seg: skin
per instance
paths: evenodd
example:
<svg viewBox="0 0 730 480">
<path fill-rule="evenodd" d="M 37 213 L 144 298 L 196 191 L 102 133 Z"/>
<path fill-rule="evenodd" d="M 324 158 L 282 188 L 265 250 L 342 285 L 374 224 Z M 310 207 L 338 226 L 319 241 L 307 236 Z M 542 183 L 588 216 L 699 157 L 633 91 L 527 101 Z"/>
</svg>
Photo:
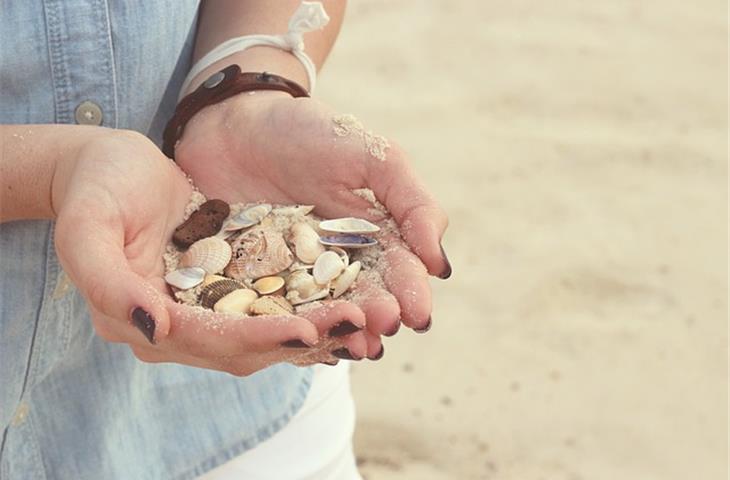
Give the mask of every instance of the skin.
<svg viewBox="0 0 730 480">
<path fill-rule="evenodd" d="M 334 112 L 314 99 L 293 99 L 279 92 L 257 92 L 253 95 L 242 94 L 201 111 L 190 121 L 176 150 L 177 165 L 169 160 L 146 137 L 135 132 L 83 126 L 55 125 L 0 125 L 0 222 L 25 219 L 56 219 L 55 248 L 66 272 L 88 302 L 95 330 L 106 341 L 126 343 L 140 360 L 147 362 L 172 362 L 245 376 L 282 361 L 300 365 L 337 361 L 331 352 L 344 349 L 352 358 L 377 357 L 382 351 L 380 335 L 394 333 L 400 322 L 419 330 L 430 324 L 431 298 L 427 274 L 442 275 L 451 270 L 440 249 L 440 240 L 447 223 L 446 216 L 412 173 L 405 152 L 391 144 L 385 163 L 370 157 L 357 137 L 335 137 L 331 121 Z M 382 236 L 388 267 L 384 288 L 361 282 L 356 287 L 363 292 L 357 304 L 342 301 L 295 316 L 260 316 L 247 319 L 197 311 L 173 301 L 162 278 L 164 247 L 180 221 L 192 190 L 180 166 L 209 197 L 227 200 L 314 204 L 322 217 L 358 216 L 378 221 L 369 212 L 371 205 L 350 191 L 355 188 L 371 188 L 403 228 L 403 236 Z M 296 2 L 238 2 L 220 0 L 204 3 L 196 49 L 198 58 L 224 38 L 263 31 L 283 31 Z M 191 88 L 221 67 L 237 61 L 245 71 L 270 71 L 307 85 L 305 72 L 293 55 L 264 46 L 236 54 L 201 73 Z M 325 30 L 306 35 L 307 50 L 319 66 L 323 62 L 338 32 L 344 6 L 340 1 L 326 6 L 333 20 Z M 154 345 L 132 325 L 131 312 L 141 307 L 155 320 Z M 328 332 L 346 320 L 362 330 L 335 338 Z M 284 348 L 282 342 L 299 339 L 311 348 Z"/>
</svg>

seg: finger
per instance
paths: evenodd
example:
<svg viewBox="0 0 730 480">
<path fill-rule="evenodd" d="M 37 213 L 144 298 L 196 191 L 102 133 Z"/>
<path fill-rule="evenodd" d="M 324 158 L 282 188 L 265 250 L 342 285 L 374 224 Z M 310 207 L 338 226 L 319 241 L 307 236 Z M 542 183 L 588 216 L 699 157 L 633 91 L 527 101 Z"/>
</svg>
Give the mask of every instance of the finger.
<svg viewBox="0 0 730 480">
<path fill-rule="evenodd" d="M 418 179 L 412 170 L 405 154 L 399 147 L 392 144 L 388 151 L 386 162 L 368 162 L 368 183 L 372 188 L 378 200 L 383 203 L 398 225 L 401 233 L 409 246 L 425 264 L 430 274 L 447 279 L 451 273 L 451 267 L 441 246 L 441 240 L 448 223 L 448 217 Z"/>
<path fill-rule="evenodd" d="M 418 258 L 396 240 L 391 240 L 386 242 L 384 254 L 386 267 L 382 269 L 383 279 L 389 291 L 395 296 L 399 303 L 402 322 L 408 327 L 418 330 L 426 329 L 429 324 L 432 306 L 431 288 L 428 282 L 428 276 L 424 266 Z"/>
<path fill-rule="evenodd" d="M 361 330 L 366 326 L 366 318 L 364 312 L 355 304 L 341 300 L 336 300 L 325 304 L 312 304 L 304 309 L 300 309 L 297 314 L 307 319 L 315 325 L 319 333 L 320 338 L 324 338 L 328 337 L 337 338 L 345 337 Z"/>
<path fill-rule="evenodd" d="M 170 313 L 171 325 L 169 337 L 163 345 L 201 357 L 241 355 L 252 352 L 264 352 L 277 349 L 287 342 L 298 340 L 305 345 L 315 345 L 320 337 L 317 328 L 308 320 L 300 316 L 292 315 L 273 316 L 269 315 L 259 316 L 251 316 L 217 313 L 206 309 L 179 304 L 168 298 L 165 302 Z"/>
<path fill-rule="evenodd" d="M 381 340 L 381 337 L 372 333 L 368 331 L 365 334 L 365 339 L 367 343 L 367 358 L 371 360 L 378 360 L 383 357 L 384 353 L 384 347 Z"/>
<path fill-rule="evenodd" d="M 169 318 L 159 293 L 145 278 L 132 271 L 124 253 L 124 233 L 121 221 L 117 218 L 111 219 L 95 218 L 63 210 L 56 225 L 55 243 L 62 265 L 89 303 L 101 313 L 118 321 L 125 321 L 139 329 L 151 343 L 163 339 L 169 331 Z"/>
<path fill-rule="evenodd" d="M 355 285 L 354 289 L 357 293 L 352 300 L 364 311 L 367 321 L 367 330 L 377 336 L 383 335 L 390 336 L 394 335 L 398 331 L 400 324 L 400 307 L 396 298 L 388 291 L 383 288 L 371 277 L 370 272 L 361 272 Z"/>
</svg>

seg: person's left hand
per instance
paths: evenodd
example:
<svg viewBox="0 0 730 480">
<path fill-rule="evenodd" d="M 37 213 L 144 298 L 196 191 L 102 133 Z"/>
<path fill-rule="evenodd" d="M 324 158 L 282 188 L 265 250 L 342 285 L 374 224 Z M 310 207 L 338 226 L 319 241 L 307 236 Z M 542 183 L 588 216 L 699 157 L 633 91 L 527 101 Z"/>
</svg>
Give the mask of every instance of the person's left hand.
<svg viewBox="0 0 730 480">
<path fill-rule="evenodd" d="M 385 249 L 383 274 L 386 288 L 361 280 L 357 286 L 362 293 L 356 302 L 366 318 L 367 330 L 361 333 L 366 337 L 368 357 L 377 357 L 381 352 L 380 335 L 394 335 L 401 322 L 417 331 L 427 331 L 431 323 L 431 295 L 427 272 L 442 278 L 450 276 L 451 268 L 440 246 L 440 241 L 448 222 L 444 212 L 415 177 L 402 150 L 391 144 L 384 160 L 376 159 L 366 150 L 363 138 L 354 133 L 347 136 L 335 135 L 333 119 L 334 112 L 311 98 L 295 99 L 284 93 L 259 91 L 254 94 L 243 93 L 201 111 L 188 124 L 176 149 L 176 162 L 191 176 L 204 195 L 230 202 L 263 202 L 316 205 L 315 214 L 329 218 L 352 216 L 378 221 L 384 218 L 370 202 L 352 191 L 364 188 L 372 189 L 378 199 L 392 215 L 399 227 L 400 235 L 379 235 Z"/>
</svg>

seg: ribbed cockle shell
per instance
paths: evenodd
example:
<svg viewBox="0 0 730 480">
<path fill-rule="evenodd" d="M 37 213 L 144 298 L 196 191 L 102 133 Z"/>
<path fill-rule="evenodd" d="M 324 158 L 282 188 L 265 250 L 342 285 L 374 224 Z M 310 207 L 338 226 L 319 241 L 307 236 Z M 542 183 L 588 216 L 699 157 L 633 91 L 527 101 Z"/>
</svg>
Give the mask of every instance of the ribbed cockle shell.
<svg viewBox="0 0 730 480">
<path fill-rule="evenodd" d="M 232 252 L 231 247 L 225 240 L 215 237 L 208 237 L 193 243 L 187 251 L 180 257 L 180 266 L 185 267 L 198 267 L 202 268 L 209 274 L 215 274 L 220 272 L 224 269 L 231 259 Z"/>
</svg>

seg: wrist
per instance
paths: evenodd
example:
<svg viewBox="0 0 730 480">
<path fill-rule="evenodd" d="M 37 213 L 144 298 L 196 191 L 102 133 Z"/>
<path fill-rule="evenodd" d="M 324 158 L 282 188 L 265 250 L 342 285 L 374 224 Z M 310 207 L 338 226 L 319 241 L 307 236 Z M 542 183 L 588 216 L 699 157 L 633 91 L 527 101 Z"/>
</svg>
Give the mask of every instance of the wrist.
<svg viewBox="0 0 730 480">
<path fill-rule="evenodd" d="M 185 91 L 181 92 L 183 97 L 194 91 L 203 82 L 213 74 L 232 64 L 238 64 L 243 72 L 266 72 L 282 76 L 303 86 L 309 90 L 310 88 L 306 70 L 299 60 L 290 52 L 273 47 L 263 46 L 255 46 L 228 56 L 212 64 L 195 77 Z"/>
</svg>

